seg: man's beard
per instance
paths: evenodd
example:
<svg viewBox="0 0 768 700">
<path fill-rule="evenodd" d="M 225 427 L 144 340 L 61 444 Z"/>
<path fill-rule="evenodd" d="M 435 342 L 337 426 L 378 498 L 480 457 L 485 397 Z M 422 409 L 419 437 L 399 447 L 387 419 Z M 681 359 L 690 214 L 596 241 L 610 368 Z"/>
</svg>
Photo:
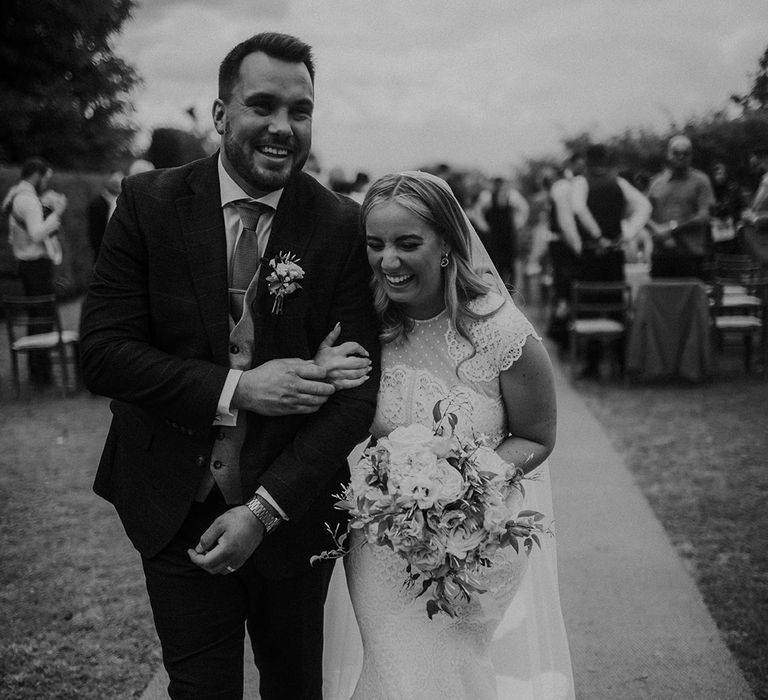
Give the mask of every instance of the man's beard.
<svg viewBox="0 0 768 700">
<path fill-rule="evenodd" d="M 284 187 L 291 178 L 303 168 L 306 157 L 302 161 L 292 160 L 289 171 L 283 169 L 276 171 L 256 165 L 229 136 L 225 131 L 224 146 L 224 151 L 228 161 L 239 176 L 247 183 L 259 191 L 270 192 Z"/>
</svg>

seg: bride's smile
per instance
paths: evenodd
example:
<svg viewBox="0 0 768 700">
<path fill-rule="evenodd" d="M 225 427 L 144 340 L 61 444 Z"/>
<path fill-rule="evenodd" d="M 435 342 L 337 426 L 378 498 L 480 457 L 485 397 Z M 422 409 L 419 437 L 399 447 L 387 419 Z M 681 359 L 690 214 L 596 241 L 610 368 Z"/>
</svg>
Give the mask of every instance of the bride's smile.
<svg viewBox="0 0 768 700">
<path fill-rule="evenodd" d="M 387 201 L 372 208 L 366 222 L 366 237 L 369 262 L 377 279 L 390 299 L 403 306 L 408 315 L 417 319 L 431 318 L 444 308 L 444 290 L 443 273 L 440 262 L 448 247 L 445 241 L 423 220 L 403 206 L 394 201 Z"/>
</svg>

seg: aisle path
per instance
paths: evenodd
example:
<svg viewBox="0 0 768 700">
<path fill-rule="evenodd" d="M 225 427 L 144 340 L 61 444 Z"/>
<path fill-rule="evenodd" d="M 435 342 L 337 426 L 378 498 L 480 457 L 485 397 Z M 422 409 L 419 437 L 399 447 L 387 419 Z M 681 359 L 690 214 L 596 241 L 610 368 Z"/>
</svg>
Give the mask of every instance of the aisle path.
<svg viewBox="0 0 768 700">
<path fill-rule="evenodd" d="M 551 460 L 557 521 L 562 603 L 571 646 L 577 693 L 579 700 L 747 700 L 754 697 L 721 638 L 697 590 L 666 535 L 601 426 L 589 412 L 560 367 L 556 366 L 559 413 L 558 443 Z M 167 678 L 161 668 L 146 690 L 141 700 L 164 699 Z M 257 676 L 246 653 L 247 698 L 257 697 Z"/>
<path fill-rule="evenodd" d="M 560 367 L 556 367 L 559 414 L 558 444 L 551 459 L 557 524 L 561 599 L 570 643 L 578 698 L 585 700 L 738 700 L 755 698 L 722 639 L 695 585 L 619 454 L 613 449 L 604 430 L 588 410 Z"/>
</svg>

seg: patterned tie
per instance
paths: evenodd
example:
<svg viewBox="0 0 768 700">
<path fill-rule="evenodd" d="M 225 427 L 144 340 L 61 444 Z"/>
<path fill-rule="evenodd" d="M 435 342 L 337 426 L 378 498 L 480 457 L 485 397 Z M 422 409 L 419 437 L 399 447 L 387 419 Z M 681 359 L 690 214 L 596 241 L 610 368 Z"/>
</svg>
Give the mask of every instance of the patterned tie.
<svg viewBox="0 0 768 700">
<path fill-rule="evenodd" d="M 236 205 L 243 226 L 243 230 L 238 240 L 233 254 L 231 266 L 231 279 L 230 310 L 234 320 L 239 321 L 243 312 L 243 304 L 246 291 L 258 269 L 260 261 L 258 239 L 256 230 L 260 217 L 264 210 L 263 206 L 257 203 L 247 202 Z"/>
</svg>

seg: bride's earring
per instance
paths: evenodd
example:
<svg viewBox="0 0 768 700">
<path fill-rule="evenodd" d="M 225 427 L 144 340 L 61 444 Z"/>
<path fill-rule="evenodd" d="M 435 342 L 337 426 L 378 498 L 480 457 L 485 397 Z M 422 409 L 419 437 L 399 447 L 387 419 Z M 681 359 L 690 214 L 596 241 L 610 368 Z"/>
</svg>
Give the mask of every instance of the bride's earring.
<svg viewBox="0 0 768 700">
<path fill-rule="evenodd" d="M 441 269 L 442 268 L 448 267 L 449 261 L 448 251 L 443 251 L 440 262 Z"/>
</svg>

